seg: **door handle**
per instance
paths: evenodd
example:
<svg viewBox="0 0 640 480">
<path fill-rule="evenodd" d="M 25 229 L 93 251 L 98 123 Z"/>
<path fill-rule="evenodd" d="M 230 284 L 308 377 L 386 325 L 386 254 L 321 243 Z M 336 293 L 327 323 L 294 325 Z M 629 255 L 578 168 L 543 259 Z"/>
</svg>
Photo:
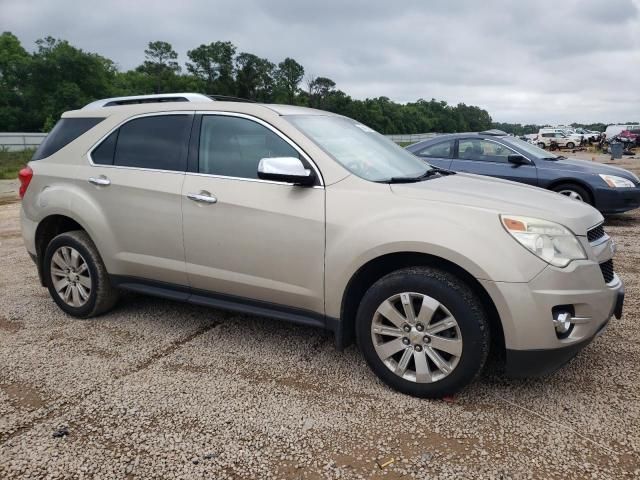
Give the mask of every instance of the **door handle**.
<svg viewBox="0 0 640 480">
<path fill-rule="evenodd" d="M 186 197 L 191 200 L 199 203 L 214 204 L 217 202 L 217 198 L 205 192 L 197 193 L 187 193 Z"/>
<path fill-rule="evenodd" d="M 99 186 L 108 186 L 112 183 L 111 182 L 108 178 L 103 175 L 102 175 L 98 177 L 90 177 L 88 180 L 89 183 Z"/>
</svg>

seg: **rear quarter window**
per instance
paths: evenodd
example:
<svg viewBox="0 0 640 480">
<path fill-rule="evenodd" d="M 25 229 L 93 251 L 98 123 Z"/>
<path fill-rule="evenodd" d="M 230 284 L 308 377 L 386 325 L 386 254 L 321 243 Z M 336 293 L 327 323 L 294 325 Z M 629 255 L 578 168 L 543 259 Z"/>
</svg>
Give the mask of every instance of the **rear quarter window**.
<svg viewBox="0 0 640 480">
<path fill-rule="evenodd" d="M 90 117 L 92 118 L 63 118 L 59 120 L 35 152 L 31 160 L 40 160 L 49 157 L 85 133 L 103 120 L 104 118 Z"/>
</svg>

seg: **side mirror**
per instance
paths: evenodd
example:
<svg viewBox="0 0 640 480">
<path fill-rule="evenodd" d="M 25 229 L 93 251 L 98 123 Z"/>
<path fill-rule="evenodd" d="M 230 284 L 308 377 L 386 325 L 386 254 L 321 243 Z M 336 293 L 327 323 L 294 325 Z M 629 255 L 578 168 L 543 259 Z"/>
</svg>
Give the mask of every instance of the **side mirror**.
<svg viewBox="0 0 640 480">
<path fill-rule="evenodd" d="M 315 175 L 311 170 L 306 168 L 300 159 L 293 157 L 272 157 L 261 159 L 258 165 L 258 176 L 260 179 L 269 180 L 292 183 L 296 185 L 309 186 L 315 184 Z"/>
<path fill-rule="evenodd" d="M 512 154 L 508 156 L 508 162 L 517 166 L 522 165 L 526 165 L 530 164 L 530 163 L 526 158 L 521 155 L 517 154 Z"/>
</svg>

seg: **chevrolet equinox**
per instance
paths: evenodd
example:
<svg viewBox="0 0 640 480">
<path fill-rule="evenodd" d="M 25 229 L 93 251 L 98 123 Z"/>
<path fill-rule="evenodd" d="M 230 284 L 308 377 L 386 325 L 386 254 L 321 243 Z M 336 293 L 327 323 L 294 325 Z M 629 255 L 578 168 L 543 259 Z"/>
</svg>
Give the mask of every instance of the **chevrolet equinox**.
<svg viewBox="0 0 640 480">
<path fill-rule="evenodd" d="M 556 193 L 499 179 L 454 172 L 429 165 L 361 123 L 339 115 L 301 107 L 220 101 L 194 93 L 104 99 L 64 114 L 20 174 L 21 222 L 26 247 L 36 264 L 41 281 L 61 310 L 76 318 L 100 316 L 114 306 L 121 289 L 325 328 L 333 332 L 339 349 L 356 341 L 366 361 L 383 382 L 402 392 L 421 397 L 449 396 L 476 379 L 492 349 L 504 359 L 506 375 L 528 376 L 549 373 L 563 365 L 603 330 L 612 316 L 621 316 L 624 286 L 613 270 L 614 243 L 603 229 L 603 216 L 594 208 Z"/>
</svg>

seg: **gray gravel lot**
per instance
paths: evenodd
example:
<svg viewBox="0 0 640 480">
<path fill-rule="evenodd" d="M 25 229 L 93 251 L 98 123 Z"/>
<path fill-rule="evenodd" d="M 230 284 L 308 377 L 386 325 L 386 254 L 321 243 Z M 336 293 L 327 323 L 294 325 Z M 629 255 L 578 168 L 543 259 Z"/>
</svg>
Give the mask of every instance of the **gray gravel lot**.
<svg viewBox="0 0 640 480">
<path fill-rule="evenodd" d="M 627 287 L 626 314 L 560 372 L 546 379 L 514 381 L 488 373 L 452 401 L 419 400 L 396 393 L 380 384 L 353 346 L 343 353 L 335 351 L 330 335 L 318 330 L 135 295 L 126 295 L 113 312 L 94 320 L 75 320 L 64 315 L 38 284 L 36 271 L 23 246 L 19 231 L 19 203 L 0 204 L 0 478 L 393 478 L 637 478 L 640 474 L 640 211 L 607 219 L 608 229 L 621 248 L 615 264 Z M 625 165 L 640 174 L 640 159 L 625 160 Z M 377 466 L 392 458 L 394 462 L 383 468 Z M 52 435 L 63 426 L 58 439 Z"/>
</svg>

